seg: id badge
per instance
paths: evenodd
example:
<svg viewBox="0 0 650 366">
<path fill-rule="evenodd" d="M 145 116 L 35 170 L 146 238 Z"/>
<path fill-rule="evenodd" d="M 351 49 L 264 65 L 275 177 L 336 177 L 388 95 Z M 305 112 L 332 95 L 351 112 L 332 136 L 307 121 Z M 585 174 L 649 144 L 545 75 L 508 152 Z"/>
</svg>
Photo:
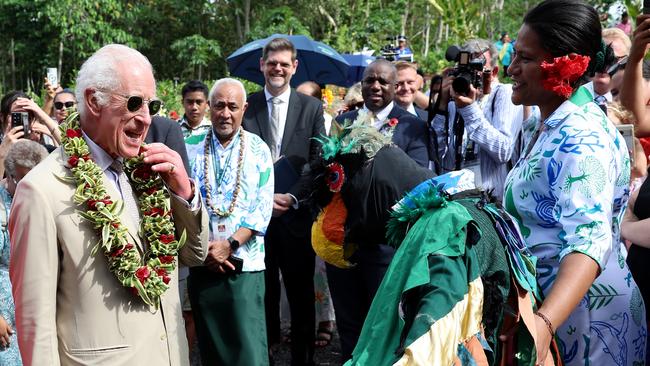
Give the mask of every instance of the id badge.
<svg viewBox="0 0 650 366">
<path fill-rule="evenodd" d="M 234 233 L 228 219 L 226 218 L 222 218 L 215 214 L 210 214 L 210 233 L 209 237 L 210 241 L 216 241 L 225 240 Z"/>
</svg>

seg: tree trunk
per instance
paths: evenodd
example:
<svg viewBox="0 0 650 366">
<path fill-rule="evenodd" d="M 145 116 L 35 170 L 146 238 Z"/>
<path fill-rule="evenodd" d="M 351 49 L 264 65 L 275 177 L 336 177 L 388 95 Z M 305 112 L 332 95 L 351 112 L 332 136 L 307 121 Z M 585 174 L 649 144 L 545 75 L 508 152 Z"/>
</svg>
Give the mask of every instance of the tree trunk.
<svg viewBox="0 0 650 366">
<path fill-rule="evenodd" d="M 426 57 L 428 56 L 430 35 L 431 23 L 430 6 L 431 5 L 427 4 L 426 9 L 426 13 L 425 20 L 426 24 L 425 35 L 425 40 L 424 45 L 423 56 Z"/>
<path fill-rule="evenodd" d="M 240 18 L 239 11 L 236 11 L 235 14 L 235 19 L 236 31 L 238 38 L 240 46 L 241 45 L 244 43 L 244 40 L 242 32 L 241 20 Z"/>
<path fill-rule="evenodd" d="M 198 80 L 203 80 L 202 77 L 202 66 L 200 63 L 198 66 Z"/>
<path fill-rule="evenodd" d="M 11 81 L 12 89 L 16 91 L 16 77 L 15 79 L 16 74 L 15 59 L 15 54 L 14 50 L 15 46 L 14 42 L 14 38 L 13 37 L 11 38 L 10 47 L 11 68 Z"/>
<path fill-rule="evenodd" d="M 59 44 L 59 48 L 58 67 L 58 71 L 57 78 L 59 85 L 62 85 L 62 77 L 61 79 L 62 71 L 63 49 L 63 38 L 61 38 Z"/>
<path fill-rule="evenodd" d="M 439 16 L 438 19 L 438 26 L 437 31 L 436 44 L 440 44 L 442 42 L 443 34 L 443 29 L 444 25 L 442 16 Z"/>
<path fill-rule="evenodd" d="M 400 35 L 406 35 L 406 25 L 408 18 L 409 12 L 409 8 L 410 6 L 408 2 L 404 8 L 404 12 L 402 16 L 402 20 L 401 25 Z"/>
<path fill-rule="evenodd" d="M 247 37 L 250 32 L 250 12 L 251 0 L 244 0 L 244 36 Z"/>
</svg>

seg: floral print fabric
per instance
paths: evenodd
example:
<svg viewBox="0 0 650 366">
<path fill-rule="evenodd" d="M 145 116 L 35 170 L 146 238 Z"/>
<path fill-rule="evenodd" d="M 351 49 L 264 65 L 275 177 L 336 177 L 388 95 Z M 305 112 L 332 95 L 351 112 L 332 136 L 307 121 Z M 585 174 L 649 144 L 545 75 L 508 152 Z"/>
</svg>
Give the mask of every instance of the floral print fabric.
<svg viewBox="0 0 650 366">
<path fill-rule="evenodd" d="M 565 323 L 558 327 L 557 332 L 567 365 L 628 365 L 641 364 L 645 360 L 646 322 L 642 299 L 620 252 L 619 224 L 624 212 L 629 194 L 630 161 L 625 143 L 614 126 L 591 100 L 581 103 L 569 100 L 564 103 L 542 123 L 535 117 L 534 126 L 542 126 L 538 138 L 531 138 L 527 151 L 508 175 L 504 200 L 506 208 L 518 221 L 528 247 L 537 258 L 537 278 L 543 292 L 547 294 L 553 283 L 563 257 L 574 252 L 582 253 L 594 259 L 600 267 L 601 273 L 584 298 Z"/>
<path fill-rule="evenodd" d="M 0 186 L 0 276 L 0 315 L 11 327 L 15 332 L 10 338 L 10 346 L 7 348 L 0 348 L 0 365 L 5 366 L 17 366 L 22 365 L 18 345 L 15 322 L 15 305 L 13 300 L 9 272 L 10 248 L 10 242 L 7 227 L 7 223 L 11 202 L 11 198 L 7 190 L 2 186 Z"/>
</svg>

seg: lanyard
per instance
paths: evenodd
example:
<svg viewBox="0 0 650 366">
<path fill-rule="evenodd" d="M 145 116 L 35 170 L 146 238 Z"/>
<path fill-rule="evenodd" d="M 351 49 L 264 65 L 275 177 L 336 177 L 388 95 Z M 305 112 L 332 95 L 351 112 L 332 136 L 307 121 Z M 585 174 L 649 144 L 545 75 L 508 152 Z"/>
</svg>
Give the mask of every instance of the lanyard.
<svg viewBox="0 0 650 366">
<path fill-rule="evenodd" d="M 218 140 L 213 134 L 213 138 L 211 139 L 212 161 L 216 173 L 215 180 L 215 188 L 220 187 L 225 175 L 226 170 L 228 169 L 234 148 L 236 142 L 238 142 L 238 136 L 232 141 L 229 147 L 230 151 L 222 169 L 220 162 L 218 151 Z"/>
</svg>

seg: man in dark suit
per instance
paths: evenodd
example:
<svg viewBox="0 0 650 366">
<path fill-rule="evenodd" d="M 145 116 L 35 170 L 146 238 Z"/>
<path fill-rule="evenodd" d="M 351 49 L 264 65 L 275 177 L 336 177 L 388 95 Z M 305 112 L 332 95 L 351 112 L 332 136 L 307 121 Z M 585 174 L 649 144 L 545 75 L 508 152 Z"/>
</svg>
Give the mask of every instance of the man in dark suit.
<svg viewBox="0 0 650 366">
<path fill-rule="evenodd" d="M 423 121 L 427 121 L 428 117 L 426 111 L 418 107 L 415 103 L 416 95 L 421 94 L 420 89 L 421 89 L 422 79 L 420 75 L 418 75 L 417 66 L 412 63 L 404 61 L 398 61 L 395 65 L 397 72 L 397 80 L 394 100 L 396 104 L 408 112 L 417 117 Z"/>
<path fill-rule="evenodd" d="M 397 105 L 393 102 L 397 77 L 395 66 L 388 61 L 380 59 L 373 62 L 365 69 L 362 84 L 362 94 L 364 101 L 364 105 L 362 109 L 372 114 L 372 123 L 380 130 L 393 118 L 397 119 L 398 123 L 393 132 L 393 142 L 422 167 L 428 167 L 429 158 L 427 144 L 428 129 L 424 122 Z M 340 115 L 336 119 L 339 123 L 347 119 L 353 121 L 358 117 L 359 109 Z"/>
<path fill-rule="evenodd" d="M 279 303 L 280 297 L 279 271 L 281 269 L 291 313 L 291 339 L 292 365 L 313 365 L 315 325 L 314 292 L 313 280 L 315 255 L 311 246 L 311 216 L 306 207 L 300 204 L 310 191 L 311 179 L 307 169 L 310 161 L 317 159 L 319 154 L 319 144 L 312 138 L 325 134 L 322 104 L 317 99 L 301 94 L 290 88 L 289 83 L 298 66 L 295 47 L 285 38 L 277 38 L 270 41 L 264 48 L 260 66 L 265 78 L 264 90 L 251 95 L 248 100 L 249 106 L 245 113 L 243 124 L 245 129 L 260 136 L 269 146 L 274 160 L 284 157 L 284 161 L 276 164 L 276 172 L 273 217 L 265 235 L 266 293 L 265 300 L 269 345 L 277 343 L 280 337 Z M 301 177 L 294 180 L 290 176 Z"/>
<path fill-rule="evenodd" d="M 164 144 L 178 153 L 183 161 L 186 171 L 190 173 L 189 163 L 181 129 L 179 124 L 168 118 L 160 116 L 153 116 L 152 121 L 144 141 L 148 144 L 155 142 L 159 142 Z"/>
<path fill-rule="evenodd" d="M 327 273 L 330 290 L 335 310 L 337 327 L 340 336 L 342 349 L 342 360 L 348 360 L 358 340 L 362 326 L 376 292 L 394 255 L 394 249 L 388 245 L 372 243 L 367 245 L 361 245 L 349 259 L 357 265 L 350 269 L 343 269 L 327 264 Z M 427 148 L 427 128 L 425 123 L 394 103 L 396 79 L 396 70 L 394 65 L 385 60 L 376 60 L 366 68 L 362 82 L 362 93 L 364 101 L 363 110 L 371 114 L 372 123 L 381 131 L 392 118 L 396 118 L 398 122 L 393 133 L 393 142 L 418 164 L 424 167 L 428 167 L 429 158 Z M 346 119 L 353 120 L 357 118 L 359 111 L 348 112 L 336 118 L 340 122 Z"/>
</svg>

